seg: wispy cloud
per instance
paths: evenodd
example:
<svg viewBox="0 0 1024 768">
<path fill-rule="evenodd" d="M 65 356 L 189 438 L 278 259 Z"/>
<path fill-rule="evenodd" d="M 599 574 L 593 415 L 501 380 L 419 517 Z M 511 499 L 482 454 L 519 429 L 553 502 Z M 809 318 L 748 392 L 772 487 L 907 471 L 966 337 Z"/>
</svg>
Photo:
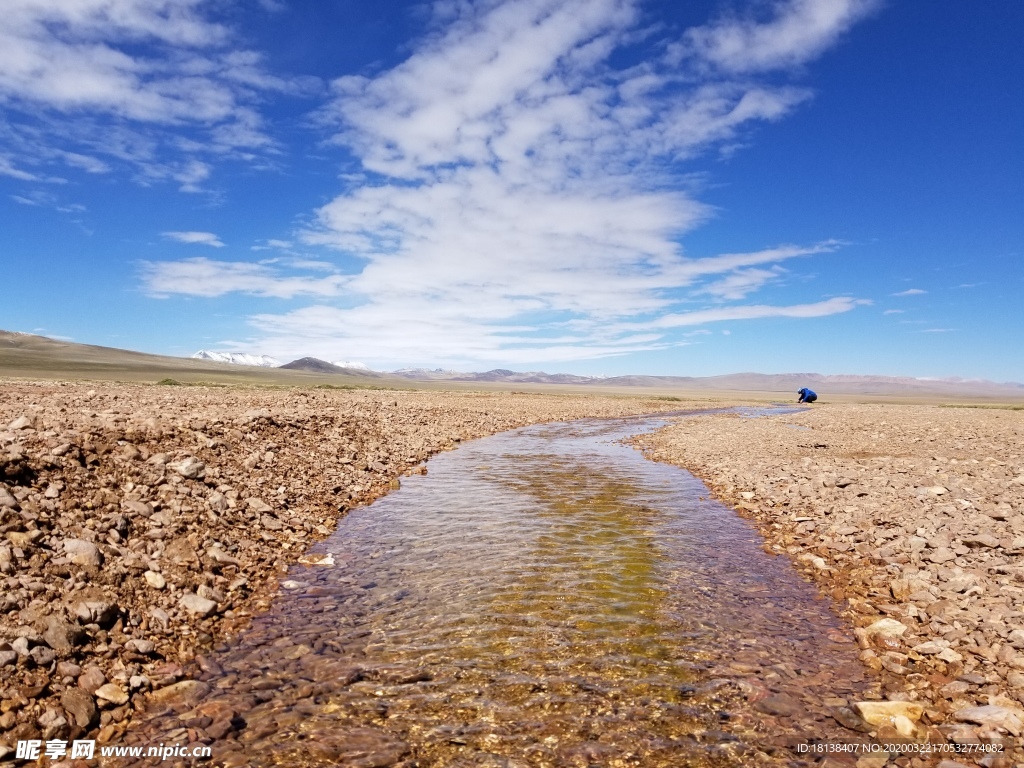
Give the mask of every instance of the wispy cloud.
<svg viewBox="0 0 1024 768">
<path fill-rule="evenodd" d="M 921 333 L 944 333 L 953 332 L 957 329 L 947 328 L 932 328 L 919 331 Z"/>
<path fill-rule="evenodd" d="M 201 244 L 219 248 L 225 246 L 221 239 L 214 233 L 198 231 L 170 231 L 162 233 L 163 237 L 183 243 L 190 244 Z"/>
<path fill-rule="evenodd" d="M 297 92 L 311 87 L 310 81 L 281 78 L 265 72 L 259 53 L 240 48 L 232 29 L 217 19 L 213 4 L 202 0 L 22 0 L 5 4 L 0 29 L 0 100 L 6 113 L 19 119 L 0 119 L 0 129 L 23 163 L 16 169 L 0 159 L 0 172 L 28 181 L 43 175 L 36 168 L 59 166 L 95 174 L 111 172 L 113 164 L 130 162 L 144 178 L 177 178 L 185 191 L 194 191 L 202 178 L 196 179 L 197 155 L 238 157 L 274 146 L 258 109 L 259 95 L 269 92 Z"/>
<path fill-rule="evenodd" d="M 176 262 L 141 262 L 141 274 L 144 290 L 151 296 L 163 298 L 176 294 L 205 297 L 216 297 L 238 292 L 264 297 L 285 298 L 307 295 L 326 297 L 339 295 L 349 278 L 335 274 L 319 277 L 286 274 L 268 265 L 243 262 L 216 261 L 198 257 Z"/>
<path fill-rule="evenodd" d="M 895 309 L 888 309 L 883 312 L 883 315 L 889 315 L 900 314 L 905 313 L 905 310 Z"/>
<path fill-rule="evenodd" d="M 732 73 L 750 73 L 802 64 L 817 56 L 836 42 L 840 35 L 878 6 L 874 0 L 793 0 L 792 2 L 775 4 L 773 16 L 767 23 L 749 18 L 727 18 L 705 26 L 689 30 L 682 40 L 670 48 L 671 55 L 677 60 L 689 58 Z"/>
<path fill-rule="evenodd" d="M 437 3 L 434 29 L 400 65 L 374 76 L 345 76 L 332 84 L 334 98 L 318 118 L 359 161 L 362 168 L 344 177 L 345 191 L 316 212 L 315 224 L 299 235 L 307 245 L 331 247 L 358 266 L 343 284 L 345 307 L 324 304 L 253 318 L 265 350 L 302 348 L 322 356 L 415 361 L 491 360 L 536 361 L 606 356 L 685 343 L 676 329 L 715 321 L 780 317 L 818 317 L 852 310 L 858 300 L 839 298 L 781 306 L 722 306 L 745 298 L 778 278 L 784 261 L 837 250 L 837 242 L 695 258 L 684 253 L 680 238 L 714 213 L 685 190 L 685 161 L 713 147 L 746 142 L 752 126 L 781 119 L 812 95 L 776 72 L 813 59 L 873 5 L 855 0 L 786 0 L 773 3 L 768 22 L 717 20 L 670 41 L 653 36 L 637 0 L 506 0 L 482 3 Z M 258 292 L 293 278 L 261 272 L 256 283 L 234 267 L 219 273 L 220 284 Z M 742 62 L 729 40 L 740 35 L 750 56 Z M 631 58 L 642 63 L 622 67 L 615 62 Z"/>
<path fill-rule="evenodd" d="M 902 291 L 890 295 L 900 297 L 907 296 L 922 295 L 927 293 L 927 291 L 920 289 L 916 288 L 913 288 Z"/>
</svg>

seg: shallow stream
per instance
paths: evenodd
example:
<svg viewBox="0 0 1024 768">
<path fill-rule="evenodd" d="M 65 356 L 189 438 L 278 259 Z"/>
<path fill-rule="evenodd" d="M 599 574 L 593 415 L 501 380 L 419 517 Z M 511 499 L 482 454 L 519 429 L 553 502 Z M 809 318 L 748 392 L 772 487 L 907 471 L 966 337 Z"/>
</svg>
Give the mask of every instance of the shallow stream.
<svg viewBox="0 0 1024 768">
<path fill-rule="evenodd" d="M 401 489 L 367 507 L 353 510 L 314 552 L 332 553 L 334 565 L 294 566 L 271 610 L 204 663 L 200 678 L 215 688 L 208 698 L 240 711 L 247 727 L 213 743 L 216 763 L 231 765 L 452 766 L 623 766 L 748 765 L 754 756 L 817 738 L 849 739 L 822 702 L 853 698 L 865 683 L 856 650 L 826 601 L 783 558 L 767 555 L 754 528 L 709 496 L 704 485 L 682 469 L 649 461 L 621 440 L 665 424 L 661 417 L 534 426 L 472 442 L 429 460 L 429 475 L 404 478 Z M 137 725 L 136 743 L 178 738 L 189 715 L 165 712 Z"/>
</svg>

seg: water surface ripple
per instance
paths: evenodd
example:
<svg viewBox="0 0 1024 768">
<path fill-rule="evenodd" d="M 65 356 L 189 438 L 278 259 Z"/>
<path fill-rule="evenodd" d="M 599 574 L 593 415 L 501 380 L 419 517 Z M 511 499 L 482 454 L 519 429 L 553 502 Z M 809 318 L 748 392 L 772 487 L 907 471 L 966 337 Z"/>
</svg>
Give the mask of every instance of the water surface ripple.
<svg viewBox="0 0 1024 768">
<path fill-rule="evenodd" d="M 429 461 L 429 475 L 406 478 L 400 490 L 343 518 L 336 532 L 313 551 L 334 553 L 335 566 L 294 566 L 271 610 L 206 661 L 200 677 L 215 688 L 206 702 L 221 700 L 245 718 L 246 728 L 213 743 L 216 762 L 228 765 L 458 766 L 630 766 L 741 765 L 776 744 L 836 734 L 836 724 L 821 714 L 821 696 L 851 695 L 862 674 L 855 647 L 844 639 L 830 605 L 781 558 L 768 556 L 751 526 L 708 496 L 705 486 L 682 469 L 649 461 L 620 440 L 665 423 L 659 418 L 538 425 L 469 443 Z M 197 714 L 177 708 L 140 723 L 133 740 L 146 743 L 175 734 Z M 796 699 L 798 712 L 773 711 L 768 730 L 750 705 L 782 692 Z"/>
</svg>

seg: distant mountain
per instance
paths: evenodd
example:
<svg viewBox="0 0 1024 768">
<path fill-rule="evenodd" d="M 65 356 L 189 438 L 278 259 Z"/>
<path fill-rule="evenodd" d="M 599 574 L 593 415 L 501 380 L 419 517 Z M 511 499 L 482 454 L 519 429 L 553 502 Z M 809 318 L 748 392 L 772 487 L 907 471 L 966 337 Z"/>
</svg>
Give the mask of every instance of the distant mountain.
<svg viewBox="0 0 1024 768">
<path fill-rule="evenodd" d="M 326 361 L 311 357 L 306 357 L 278 366 L 283 369 L 294 370 L 310 371 L 322 373 L 345 373 L 344 369 L 338 366 Z"/>
<path fill-rule="evenodd" d="M 999 383 L 983 380 L 919 378 L 863 375 L 825 375 L 814 373 L 775 374 L 743 373 L 704 377 L 630 375 L 610 377 L 591 377 L 568 374 L 550 374 L 542 372 L 516 372 L 506 369 L 496 369 L 484 372 L 461 372 L 438 369 L 400 369 L 390 375 L 420 381 L 494 382 L 642 388 L 697 390 L 720 390 L 794 393 L 805 385 L 822 393 L 895 395 L 902 394 L 952 394 L 991 396 L 1024 396 L 1024 383 Z"/>
<path fill-rule="evenodd" d="M 191 357 L 195 359 L 207 360 L 242 365 L 265 367 L 277 367 L 281 365 L 280 361 L 266 355 L 256 355 L 240 352 L 227 352 L 200 350 Z"/>
<path fill-rule="evenodd" d="M 279 369 L 296 370 L 320 373 L 379 377 L 382 375 L 372 371 L 365 366 L 359 367 L 344 366 L 311 357 L 305 357 L 280 366 Z"/>
<path fill-rule="evenodd" d="M 589 384 L 603 382 L 605 378 L 581 376 L 569 374 L 549 374 L 542 372 L 517 372 L 507 369 L 495 369 L 484 372 L 462 372 L 440 369 L 407 368 L 392 371 L 390 375 L 420 381 L 496 382 L 518 383 Z"/>
<path fill-rule="evenodd" d="M 332 365 L 342 368 L 361 370 L 368 371 L 370 370 L 366 364 L 354 361 L 333 361 Z"/>
</svg>

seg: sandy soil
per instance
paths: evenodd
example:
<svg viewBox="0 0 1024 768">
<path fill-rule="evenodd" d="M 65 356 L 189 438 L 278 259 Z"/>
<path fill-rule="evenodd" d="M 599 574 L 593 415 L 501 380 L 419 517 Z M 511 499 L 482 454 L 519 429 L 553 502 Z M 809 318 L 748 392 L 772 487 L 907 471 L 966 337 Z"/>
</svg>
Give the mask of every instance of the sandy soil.
<svg viewBox="0 0 1024 768">
<path fill-rule="evenodd" d="M 691 417 L 637 442 L 651 458 L 684 466 L 705 481 L 715 495 L 754 521 L 766 538 L 765 550 L 790 556 L 798 567 L 838 602 L 863 650 L 861 659 L 885 678 L 892 711 L 869 726 L 885 739 L 902 730 L 921 738 L 938 731 L 953 744 L 1005 742 L 1012 752 L 981 764 L 1008 765 L 1011 755 L 1020 760 L 1020 737 L 1024 729 L 1024 456 L 1024 412 L 1014 410 L 845 404 L 816 406 L 799 414 L 752 419 L 732 414 Z M 982 755 L 955 757 L 968 765 Z M 895 720 L 897 710 L 911 722 Z"/>
<path fill-rule="evenodd" d="M 327 536 L 345 510 L 388 492 L 403 474 L 425 471 L 421 464 L 430 454 L 453 447 L 460 441 L 536 422 L 643 413 L 680 407 L 663 399 L 385 391 L 287 390 L 37 382 L 0 382 L 0 763 L 18 739 L 118 738 L 147 696 L 187 695 L 183 665 L 228 634 L 240 630 L 276 590 L 276 578 L 314 542 Z"/>
</svg>

